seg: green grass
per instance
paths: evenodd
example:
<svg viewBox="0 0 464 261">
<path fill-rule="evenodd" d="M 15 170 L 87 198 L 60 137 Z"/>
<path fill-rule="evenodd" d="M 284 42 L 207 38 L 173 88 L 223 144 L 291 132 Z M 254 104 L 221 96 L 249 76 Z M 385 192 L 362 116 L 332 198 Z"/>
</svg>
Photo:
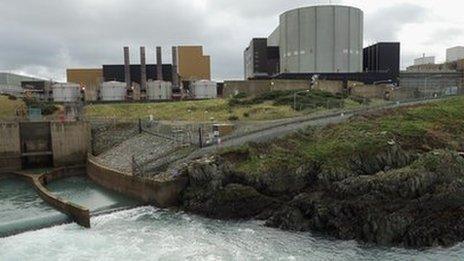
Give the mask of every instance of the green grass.
<svg viewBox="0 0 464 261">
<path fill-rule="evenodd" d="M 25 109 L 25 103 L 20 99 L 13 100 L 8 97 L 9 96 L 0 95 L 0 118 L 12 118 L 17 116 L 17 114 L 16 113 L 18 109 L 22 111 L 26 110 Z"/>
<path fill-rule="evenodd" d="M 125 103 L 92 105 L 86 106 L 85 113 L 87 117 L 106 117 L 129 118 L 144 118 L 152 115 L 156 119 L 162 120 L 199 121 L 208 121 L 212 118 L 216 121 L 228 121 L 231 116 L 236 116 L 240 120 L 270 120 L 275 119 L 288 118 L 300 115 L 300 113 L 293 111 L 289 106 L 277 106 L 266 102 L 259 104 L 234 107 L 230 107 L 227 101 L 222 99 L 216 99 L 212 100 L 189 101 L 156 103 L 141 103 L 137 104 Z"/>
<path fill-rule="evenodd" d="M 361 106 L 359 102 L 341 95 L 333 95 L 329 93 L 314 91 L 298 95 L 297 111 L 293 110 L 294 91 L 274 91 L 252 98 L 248 98 L 242 95 L 229 100 L 221 99 L 194 101 L 188 101 L 157 103 L 123 103 L 90 105 L 86 106 L 85 113 L 87 117 L 105 117 L 128 118 L 134 119 L 141 118 L 145 118 L 151 115 L 156 119 L 162 120 L 203 122 L 212 120 L 217 121 L 258 121 L 282 119 L 289 118 L 326 110 L 341 108 L 352 109 Z"/>
<path fill-rule="evenodd" d="M 464 142 L 464 97 L 458 97 L 447 100 L 417 107 L 403 108 L 380 114 L 356 118 L 347 123 L 325 127 L 320 129 L 310 129 L 286 137 L 268 144 L 260 145 L 254 144 L 239 148 L 242 154 L 246 148 L 248 157 L 237 164 L 237 169 L 246 173 L 257 175 L 278 170 L 285 172 L 294 171 L 303 164 L 310 164 L 323 165 L 330 168 L 346 168 L 353 158 L 370 159 L 397 146 L 403 151 L 414 153 L 421 153 L 436 149 L 446 149 L 459 150 Z"/>
</svg>

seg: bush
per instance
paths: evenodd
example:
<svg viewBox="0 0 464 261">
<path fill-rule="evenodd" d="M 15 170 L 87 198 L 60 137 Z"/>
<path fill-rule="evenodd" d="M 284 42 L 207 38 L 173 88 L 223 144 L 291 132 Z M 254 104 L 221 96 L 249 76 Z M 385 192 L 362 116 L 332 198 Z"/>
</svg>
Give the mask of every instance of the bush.
<svg viewBox="0 0 464 261">
<path fill-rule="evenodd" d="M 246 118 L 247 118 L 251 115 L 247 112 L 246 112 L 242 114 L 244 115 L 243 116 Z"/>
<path fill-rule="evenodd" d="M 239 117 L 235 115 L 231 115 L 228 119 L 230 121 L 238 121 L 239 119 Z"/>
</svg>

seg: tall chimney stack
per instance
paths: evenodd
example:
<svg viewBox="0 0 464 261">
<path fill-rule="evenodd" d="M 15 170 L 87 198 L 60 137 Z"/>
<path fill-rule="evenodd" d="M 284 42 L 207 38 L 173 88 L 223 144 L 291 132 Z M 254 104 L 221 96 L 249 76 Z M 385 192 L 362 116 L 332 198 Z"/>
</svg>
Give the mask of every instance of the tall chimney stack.
<svg viewBox="0 0 464 261">
<path fill-rule="evenodd" d="M 174 45 L 172 48 L 172 64 L 173 62 L 172 69 L 172 81 L 173 87 L 180 87 L 179 85 L 178 68 L 178 64 L 177 49 Z"/>
<path fill-rule="evenodd" d="M 157 80 L 163 81 L 164 80 L 163 78 L 162 61 L 162 50 L 160 46 L 158 46 L 157 48 L 156 46 L 156 51 L 157 69 Z"/>
<path fill-rule="evenodd" d="M 131 82 L 130 65 L 130 60 L 129 51 L 129 47 L 124 47 L 124 62 L 125 80 L 127 89 L 130 89 L 131 87 Z"/>
<path fill-rule="evenodd" d="M 146 90 L 147 80 L 146 60 L 146 56 L 145 47 L 140 47 L 140 52 L 141 68 L 140 66 L 141 72 L 141 79 L 140 84 L 141 90 Z"/>
</svg>

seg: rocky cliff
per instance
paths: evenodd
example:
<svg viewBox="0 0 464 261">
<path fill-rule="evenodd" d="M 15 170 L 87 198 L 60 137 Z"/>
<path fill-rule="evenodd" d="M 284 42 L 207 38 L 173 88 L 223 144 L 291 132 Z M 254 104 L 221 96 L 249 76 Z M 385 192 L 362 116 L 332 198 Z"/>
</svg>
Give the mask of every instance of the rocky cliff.
<svg viewBox="0 0 464 261">
<path fill-rule="evenodd" d="M 400 154 L 396 155 L 404 159 L 404 166 L 375 172 L 357 173 L 353 171 L 344 175 L 334 175 L 338 178 L 327 178 L 327 174 L 311 167 L 302 165 L 296 173 L 275 173 L 273 177 L 252 178 L 234 170 L 234 163 L 219 157 L 197 160 L 183 170 L 191 182 L 183 196 L 183 206 L 186 210 L 212 218 L 231 219 L 257 218 L 266 220 L 268 226 L 290 230 L 319 232 L 342 239 L 350 240 L 354 239 L 370 243 L 418 248 L 436 246 L 449 246 L 464 240 L 464 159 L 455 152 L 443 150 L 437 150 L 422 155 L 416 159 Z M 372 166 L 364 166 L 368 168 L 379 169 Z"/>
</svg>

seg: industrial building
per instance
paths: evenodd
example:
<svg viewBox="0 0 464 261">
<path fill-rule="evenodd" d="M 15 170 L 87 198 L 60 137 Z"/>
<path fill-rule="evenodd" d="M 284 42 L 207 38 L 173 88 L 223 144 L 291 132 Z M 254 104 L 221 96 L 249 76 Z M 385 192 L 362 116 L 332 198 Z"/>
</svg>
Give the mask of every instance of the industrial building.
<svg viewBox="0 0 464 261">
<path fill-rule="evenodd" d="M 280 73 L 351 73 L 362 72 L 363 32 L 363 13 L 360 9 L 347 6 L 330 5 L 326 6 L 313 6 L 295 9 L 283 13 L 280 17 L 279 29 L 273 32 L 278 35 L 280 52 Z M 270 38 L 277 38 L 275 35 Z"/>
<path fill-rule="evenodd" d="M 84 92 L 84 97 L 85 101 L 120 101 L 129 99 L 132 100 L 165 100 L 184 97 L 195 99 L 201 99 L 212 96 L 212 91 L 209 90 L 212 85 L 217 83 L 211 82 L 211 61 L 209 56 L 203 54 L 203 46 L 176 46 L 172 48 L 172 64 L 163 64 L 162 59 L 162 51 L 161 47 L 156 47 L 156 64 L 147 64 L 146 49 L 142 46 L 140 49 L 140 63 L 131 64 L 130 57 L 130 51 L 129 47 L 124 47 L 124 64 L 103 64 L 101 69 L 97 68 L 93 69 L 67 69 L 67 82 L 70 83 L 78 84 Z M 205 88 L 208 95 L 203 95 L 205 90 L 198 90 L 203 87 Z M 216 89 L 214 93 L 214 96 L 218 95 Z M 194 95 L 199 92 L 202 95 Z M 192 90 L 188 89 L 192 86 Z"/>
<path fill-rule="evenodd" d="M 387 73 L 391 75 L 390 79 L 394 82 L 398 82 L 399 77 L 400 73 L 400 42 L 382 42 L 371 46 L 364 48 L 363 53 L 363 68 L 365 72 L 383 72 Z"/>
<path fill-rule="evenodd" d="M 281 14 L 279 25 L 267 38 L 254 38 L 244 52 L 244 75 L 246 80 L 271 78 L 280 79 L 304 79 L 309 80 L 315 76 L 327 80 L 358 81 L 368 84 L 386 81 L 394 83 L 398 82 L 400 67 L 400 43 L 379 43 L 364 50 L 363 47 L 364 15 L 363 11 L 355 7 L 335 5 L 319 5 L 293 9 Z"/>
<path fill-rule="evenodd" d="M 44 79 L 42 79 L 21 75 L 12 73 L 4 72 L 0 72 L 0 85 L 21 87 L 21 83 L 24 81 L 30 81 L 28 82 L 39 81 L 44 81 Z"/>
<path fill-rule="evenodd" d="M 414 65 L 420 65 L 435 64 L 435 57 L 433 56 L 425 56 L 425 54 L 424 53 L 423 57 L 418 58 L 414 59 Z"/>
<path fill-rule="evenodd" d="M 266 63 L 278 51 L 268 51 L 267 47 L 278 47 L 279 63 L 278 74 L 324 73 L 357 73 L 362 72 L 363 58 L 363 25 L 364 15 L 360 9 L 347 6 L 329 5 L 311 6 L 290 10 L 280 15 L 280 24 L 267 39 L 253 39 L 244 53 L 245 61 L 245 79 L 263 77 L 266 72 L 272 77 L 272 72 L 277 71 L 275 66 L 270 66 Z M 266 56 L 266 52 L 271 54 Z"/>
<path fill-rule="evenodd" d="M 79 84 L 83 87 L 88 88 L 86 87 L 99 86 L 103 81 L 103 72 L 101 68 L 81 68 L 79 69 L 67 69 L 66 73 L 67 77 L 67 82 Z"/>
<path fill-rule="evenodd" d="M 104 82 L 111 81 L 125 82 L 125 68 L 124 64 L 118 64 L 114 65 L 103 65 L 103 78 Z M 172 64 L 162 64 L 162 78 L 158 79 L 157 70 L 157 64 L 147 64 L 146 67 L 146 73 L 147 81 L 154 80 L 152 81 L 159 80 L 163 80 L 171 82 L 172 80 Z M 130 76 L 131 82 L 136 83 L 140 85 L 141 83 L 141 72 L 142 72 L 140 64 L 130 64 Z"/>
<path fill-rule="evenodd" d="M 178 73 L 181 81 L 211 80 L 211 60 L 210 56 L 204 55 L 202 46 L 177 46 Z"/>
<path fill-rule="evenodd" d="M 280 51 L 278 46 L 268 46 L 268 38 L 254 38 L 246 49 L 244 53 L 245 73 L 245 80 L 251 79 L 262 78 L 266 78 L 280 73 Z"/>
<path fill-rule="evenodd" d="M 457 47 L 450 48 L 446 50 L 446 62 L 452 62 L 464 59 L 464 46 L 455 46 Z"/>
</svg>

